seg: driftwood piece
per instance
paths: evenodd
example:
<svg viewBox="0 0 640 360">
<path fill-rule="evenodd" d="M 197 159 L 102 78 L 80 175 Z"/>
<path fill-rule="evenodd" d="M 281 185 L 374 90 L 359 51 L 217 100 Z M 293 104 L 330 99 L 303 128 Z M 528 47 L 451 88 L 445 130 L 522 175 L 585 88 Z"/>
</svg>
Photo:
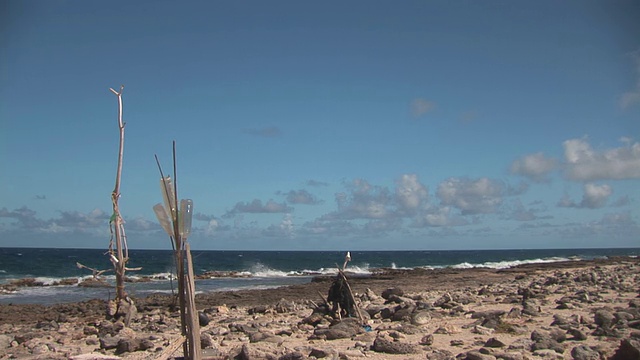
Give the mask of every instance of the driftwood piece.
<svg viewBox="0 0 640 360">
<path fill-rule="evenodd" d="M 185 341 L 185 337 L 180 336 L 180 337 L 175 340 L 175 342 L 171 342 L 170 345 L 165 348 L 156 359 L 157 360 L 166 360 L 170 359 L 173 354 L 174 353 L 182 346 Z"/>
</svg>

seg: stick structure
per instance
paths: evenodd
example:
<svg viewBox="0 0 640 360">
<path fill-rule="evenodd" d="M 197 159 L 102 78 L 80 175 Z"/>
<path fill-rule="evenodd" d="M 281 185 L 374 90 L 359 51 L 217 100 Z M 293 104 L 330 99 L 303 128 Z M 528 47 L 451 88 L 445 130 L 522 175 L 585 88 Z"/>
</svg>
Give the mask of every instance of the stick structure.
<svg viewBox="0 0 640 360">
<path fill-rule="evenodd" d="M 178 203 L 176 144 L 174 140 L 173 145 L 173 180 L 164 174 L 156 155 L 156 160 L 161 176 L 161 190 L 165 203 L 166 209 L 160 204 L 154 205 L 154 210 L 161 224 L 170 237 L 175 256 L 181 324 L 181 331 L 184 338 L 182 345 L 185 360 L 202 360 L 202 353 L 200 341 L 200 332 L 198 315 L 195 302 L 195 285 L 192 258 L 187 238 L 190 231 L 191 216 L 192 207 L 187 211 L 185 206 L 183 210 L 182 201 L 186 204 L 192 204 L 191 200 L 183 200 Z"/>
</svg>

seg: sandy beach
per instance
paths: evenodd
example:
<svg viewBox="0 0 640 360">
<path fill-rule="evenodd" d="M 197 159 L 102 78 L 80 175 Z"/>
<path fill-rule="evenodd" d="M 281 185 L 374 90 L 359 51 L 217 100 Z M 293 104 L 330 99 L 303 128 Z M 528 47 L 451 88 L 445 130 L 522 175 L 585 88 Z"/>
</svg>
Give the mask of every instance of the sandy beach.
<svg viewBox="0 0 640 360">
<path fill-rule="evenodd" d="M 205 359 L 460 359 L 640 359 L 640 261 L 636 258 L 624 258 L 525 265 L 504 270 L 484 269 L 381 270 L 368 277 L 346 274 L 361 315 L 337 319 L 326 313 L 323 303 L 334 277 L 318 277 L 311 283 L 266 290 L 254 290 L 200 294 L 195 298 L 201 315 L 201 340 Z M 174 298 L 164 295 L 155 295 L 135 300 L 138 312 L 127 327 L 121 321 L 107 320 L 105 299 L 49 306 L 33 305 L 0 305 L 0 359 L 172 359 L 181 357 L 181 349 L 171 352 L 180 337 L 179 312 L 172 306 Z"/>
</svg>

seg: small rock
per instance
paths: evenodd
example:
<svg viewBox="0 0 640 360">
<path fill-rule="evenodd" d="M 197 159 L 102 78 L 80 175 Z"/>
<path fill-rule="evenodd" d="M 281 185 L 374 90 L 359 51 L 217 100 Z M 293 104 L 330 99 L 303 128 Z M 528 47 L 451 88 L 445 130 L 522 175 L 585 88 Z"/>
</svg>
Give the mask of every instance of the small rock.
<svg viewBox="0 0 640 360">
<path fill-rule="evenodd" d="M 312 313 L 312 314 L 302 320 L 303 325 L 304 324 L 308 324 L 314 326 L 318 325 L 318 324 L 324 320 L 324 316 L 322 314 L 316 313 Z"/>
<path fill-rule="evenodd" d="M 212 348 L 214 344 L 212 337 L 209 334 L 205 333 L 201 333 L 200 336 L 201 349 Z"/>
<path fill-rule="evenodd" d="M 466 354 L 466 360 L 495 360 L 496 358 L 495 356 L 487 354 L 484 354 L 479 351 L 475 350 L 471 350 L 473 351 L 468 351 Z"/>
<path fill-rule="evenodd" d="M 496 358 L 504 360 L 525 360 L 525 358 L 523 354 L 518 352 L 494 352 L 493 354 Z"/>
<path fill-rule="evenodd" d="M 474 333 L 482 335 L 490 335 L 494 333 L 495 331 L 494 329 L 486 327 L 479 325 L 475 325 L 472 329 L 471 331 Z"/>
<path fill-rule="evenodd" d="M 434 338 L 433 334 L 428 334 L 424 336 L 423 336 L 420 341 L 419 344 L 422 345 L 430 346 L 433 344 L 434 340 Z"/>
<path fill-rule="evenodd" d="M 282 299 L 276 304 L 275 309 L 277 313 L 286 313 L 295 312 L 298 308 L 295 302 L 283 299 Z"/>
<path fill-rule="evenodd" d="M 411 316 L 411 322 L 412 324 L 417 326 L 424 325 L 428 324 L 431 320 L 432 318 L 430 312 L 426 311 L 416 311 L 418 312 L 414 312 Z"/>
<path fill-rule="evenodd" d="M 416 345 L 400 342 L 393 342 L 388 340 L 381 336 L 378 336 L 374 341 L 372 348 L 373 351 L 380 352 L 390 354 L 413 354 L 418 352 Z"/>
<path fill-rule="evenodd" d="M 278 360 L 300 360 L 307 359 L 307 358 L 304 354 L 299 351 L 293 351 L 295 352 L 288 353 L 279 357 Z"/>
<path fill-rule="evenodd" d="M 118 341 L 116 349 L 116 354 L 120 354 L 138 351 L 142 350 L 141 341 L 140 339 L 136 338 L 123 338 Z"/>
<path fill-rule="evenodd" d="M 109 335 L 105 335 L 107 336 L 100 337 L 99 341 L 100 343 L 100 348 L 106 350 L 115 349 L 118 345 L 119 338 L 114 337 Z"/>
<path fill-rule="evenodd" d="M 587 339 L 588 337 L 586 333 L 578 329 L 574 328 L 569 328 L 567 331 L 568 334 L 572 336 L 571 340 L 579 341 L 583 341 Z"/>
<path fill-rule="evenodd" d="M 226 305 L 219 305 L 221 306 L 214 307 L 215 312 L 221 314 L 227 314 L 231 311 L 230 310 Z"/>
<path fill-rule="evenodd" d="M 496 348 L 501 348 L 506 346 L 506 344 L 494 337 L 487 340 L 484 345 L 485 347 Z"/>
<path fill-rule="evenodd" d="M 313 332 L 317 336 L 324 336 L 328 340 L 332 340 L 344 338 L 351 338 L 351 337 L 364 332 L 361 326 L 356 319 L 351 318 L 347 318 L 333 325 L 326 329 L 317 329 Z"/>
<path fill-rule="evenodd" d="M 600 309 L 595 312 L 594 317 L 594 322 L 599 326 L 605 329 L 609 329 L 613 324 L 615 320 L 615 316 L 612 312 L 605 309 Z"/>
<path fill-rule="evenodd" d="M 571 355 L 574 360 L 600 360 L 600 354 L 596 351 L 589 347 L 585 345 L 578 345 L 571 350 Z"/>
<path fill-rule="evenodd" d="M 268 307 L 265 305 L 259 305 L 248 309 L 248 314 L 252 315 L 253 314 L 263 314 L 267 312 L 268 311 Z"/>
<path fill-rule="evenodd" d="M 454 360 L 457 358 L 450 351 L 441 349 L 434 349 L 431 353 L 427 354 L 427 359 L 430 360 Z"/>
<path fill-rule="evenodd" d="M 206 326 L 209 324 L 210 320 L 208 316 L 204 313 L 202 312 L 198 312 L 198 317 L 199 325 L 202 327 Z"/>
<path fill-rule="evenodd" d="M 454 325 L 450 324 L 447 324 L 443 326 L 438 328 L 434 333 L 439 334 L 444 334 L 448 335 L 460 333 L 461 331 L 459 328 Z"/>
<path fill-rule="evenodd" d="M 31 349 L 32 354 L 36 355 L 40 355 L 45 354 L 51 352 L 51 349 L 45 344 L 38 344 Z"/>
<path fill-rule="evenodd" d="M 402 289 L 398 288 L 391 288 L 383 291 L 381 295 L 385 300 L 388 300 L 391 295 L 399 296 L 403 296 L 404 295 L 404 291 Z"/>
<path fill-rule="evenodd" d="M 534 356 L 540 357 L 544 359 L 550 359 L 563 360 L 564 356 L 560 353 L 555 352 L 554 350 L 546 349 L 541 349 L 533 351 Z"/>
<path fill-rule="evenodd" d="M 331 354 L 332 353 L 324 349 L 317 348 L 313 348 L 310 353 L 309 356 L 312 357 L 317 358 L 317 359 L 329 357 Z"/>
<path fill-rule="evenodd" d="M 88 336 L 93 335 L 98 335 L 99 332 L 97 328 L 93 326 L 85 326 L 83 329 L 83 334 Z"/>
<path fill-rule="evenodd" d="M 1 334 L 0 335 L 0 349 L 4 349 L 10 347 L 11 343 L 14 339 L 14 337 L 9 335 Z"/>
</svg>

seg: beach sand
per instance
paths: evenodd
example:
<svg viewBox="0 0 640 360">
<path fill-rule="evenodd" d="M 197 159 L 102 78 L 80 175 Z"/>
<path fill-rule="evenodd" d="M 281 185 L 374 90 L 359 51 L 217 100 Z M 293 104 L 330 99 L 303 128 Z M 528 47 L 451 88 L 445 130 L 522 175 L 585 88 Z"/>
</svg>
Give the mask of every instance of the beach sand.
<svg viewBox="0 0 640 360">
<path fill-rule="evenodd" d="M 640 259 L 625 258 L 533 264 L 503 270 L 487 269 L 385 270 L 366 277 L 347 274 L 348 281 L 356 298 L 363 320 L 356 316 L 337 320 L 319 311 L 332 283 L 333 277 L 316 278 L 312 283 L 266 290 L 253 290 L 199 294 L 196 298 L 198 310 L 202 312 L 201 342 L 205 359 L 469 359 L 473 360 L 510 359 L 640 359 Z M 0 305 L 0 359 L 173 359 L 181 356 L 181 348 L 170 354 L 170 349 L 180 337 L 179 312 L 172 308 L 174 298 L 164 295 L 155 295 L 142 299 L 134 299 L 139 312 L 127 327 L 120 321 L 106 319 L 106 302 L 102 300 L 48 306 L 32 305 Z"/>
</svg>

